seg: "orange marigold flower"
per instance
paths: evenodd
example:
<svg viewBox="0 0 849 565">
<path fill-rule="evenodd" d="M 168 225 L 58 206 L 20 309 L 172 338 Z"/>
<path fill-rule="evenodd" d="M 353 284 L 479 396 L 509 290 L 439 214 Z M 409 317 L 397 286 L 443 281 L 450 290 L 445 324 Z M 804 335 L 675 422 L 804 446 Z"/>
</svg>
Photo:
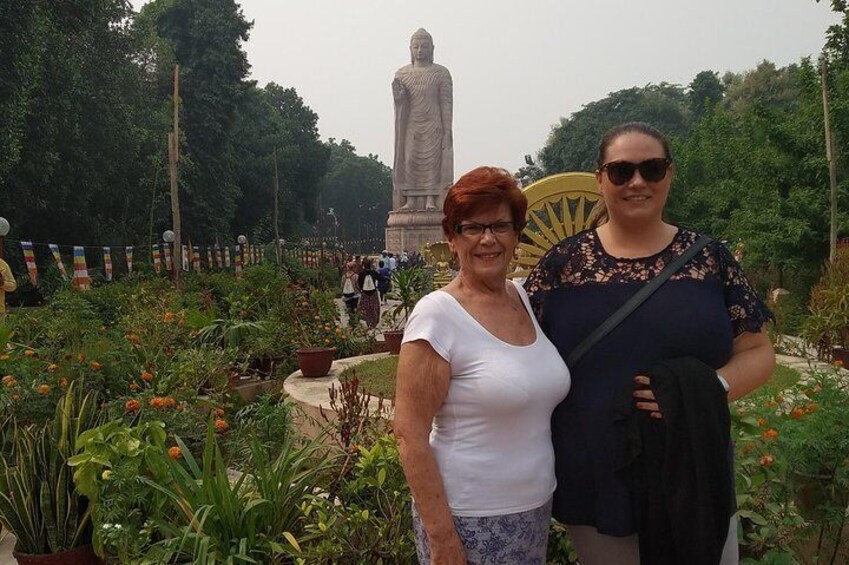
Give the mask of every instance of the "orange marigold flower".
<svg viewBox="0 0 849 565">
<path fill-rule="evenodd" d="M 10 397 L 13 401 L 17 401 L 20 400 L 21 396 L 19 393 L 12 393 Z"/>
<path fill-rule="evenodd" d="M 181 403 L 177 405 L 176 410 L 179 412 L 183 412 L 185 408 L 185 404 Z"/>
<path fill-rule="evenodd" d="M 97 361 L 91 361 L 89 365 L 90 365 L 91 369 L 95 371 L 99 371 L 102 367 L 102 364 Z"/>
<path fill-rule="evenodd" d="M 126 334 L 125 338 L 132 343 L 136 344 L 140 343 L 141 339 L 139 335 L 132 333 L 128 333 L 130 334 Z"/>
<path fill-rule="evenodd" d="M 166 312 L 165 312 L 163 316 L 163 320 L 167 322 L 171 321 L 175 318 L 175 314 L 172 312 L 168 311 Z"/>
<path fill-rule="evenodd" d="M 8 354 L 3 354 L 1 355 L 0 356 L 0 361 L 7 361 L 10 359 L 10 355 Z"/>
<path fill-rule="evenodd" d="M 43 395 L 41 396 L 46 395 L 50 392 L 51 388 L 49 384 L 43 384 L 38 386 L 36 390 L 37 390 L 38 394 Z"/>
<path fill-rule="evenodd" d="M 63 377 L 58 380 L 58 386 L 63 389 L 67 388 L 68 384 L 68 380 L 67 379 Z"/>
<path fill-rule="evenodd" d="M 801 408 L 797 407 L 792 410 L 790 414 L 790 418 L 797 420 L 801 419 L 805 414 L 805 410 Z"/>
<path fill-rule="evenodd" d="M 844 361 L 840 359 L 834 361 L 834 365 L 838 367 L 843 367 L 844 365 Z"/>
<path fill-rule="evenodd" d="M 86 358 L 85 354 L 81 353 L 77 355 L 77 361 L 80 363 L 84 363 Z"/>
<path fill-rule="evenodd" d="M 162 398 L 162 402 L 163 406 L 168 407 L 174 407 L 176 406 L 176 402 L 174 398 L 170 396 Z"/>
<path fill-rule="evenodd" d="M 755 443 L 747 443 L 742 446 L 742 451 L 744 454 L 748 454 L 752 451 L 753 451 L 755 447 Z"/>
<path fill-rule="evenodd" d="M 768 466 L 772 465 L 775 461 L 775 460 L 774 456 L 768 454 L 763 456 L 760 459 L 760 465 L 767 467 Z"/>
<path fill-rule="evenodd" d="M 153 376 L 150 372 L 144 371 L 141 375 L 141 379 L 146 382 L 150 382 L 153 380 Z"/>
<path fill-rule="evenodd" d="M 135 412 L 141 409 L 141 405 L 139 401 L 134 399 L 132 400 L 128 400 L 125 404 L 125 411 L 130 412 Z"/>
<path fill-rule="evenodd" d="M 181 449 L 177 446 L 173 446 L 168 449 L 168 455 L 173 459 L 179 459 L 182 455 Z"/>
<path fill-rule="evenodd" d="M 138 390 L 139 387 L 137 383 L 133 382 L 132 381 L 129 385 L 129 390 L 134 392 Z"/>
<path fill-rule="evenodd" d="M 218 418 L 223 418 L 225 415 L 225 411 L 224 409 L 219 407 L 215 409 L 215 416 Z"/>
<path fill-rule="evenodd" d="M 154 397 L 149 400 L 149 405 L 154 408 L 161 408 L 163 405 L 163 399 L 160 397 Z"/>
<path fill-rule="evenodd" d="M 58 364 L 52 363 L 46 367 L 47 372 L 56 372 L 59 368 Z"/>
<path fill-rule="evenodd" d="M 28 349 L 26 351 L 25 349 L 24 355 L 28 357 L 32 357 L 36 354 L 34 350 Z"/>
<path fill-rule="evenodd" d="M 763 426 L 766 424 L 766 420 L 763 418 L 759 418 L 758 421 L 758 426 Z"/>
<path fill-rule="evenodd" d="M 4 385 L 8 388 L 13 388 L 17 386 L 18 385 L 18 381 L 11 375 L 6 375 L 8 376 L 3 377 L 2 381 Z"/>
<path fill-rule="evenodd" d="M 769 428 L 761 434 L 761 437 L 766 440 L 771 440 L 776 439 L 779 435 L 779 431 L 774 428 Z"/>
<path fill-rule="evenodd" d="M 808 403 L 804 408 L 805 412 L 809 414 L 817 410 L 817 404 L 815 403 Z"/>
<path fill-rule="evenodd" d="M 228 422 L 222 419 L 217 419 L 214 421 L 214 425 L 217 430 L 217 431 L 222 432 L 226 431 L 229 427 L 229 426 Z"/>
</svg>

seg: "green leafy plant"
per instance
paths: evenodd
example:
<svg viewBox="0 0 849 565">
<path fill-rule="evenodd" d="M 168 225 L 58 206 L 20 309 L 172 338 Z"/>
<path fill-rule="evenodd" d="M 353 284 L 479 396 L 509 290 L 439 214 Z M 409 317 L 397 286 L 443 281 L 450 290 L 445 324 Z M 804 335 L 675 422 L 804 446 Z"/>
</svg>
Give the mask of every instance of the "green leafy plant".
<svg viewBox="0 0 849 565">
<path fill-rule="evenodd" d="M 802 336 L 817 349 L 819 357 L 824 360 L 828 360 L 833 347 L 849 348 L 849 248 L 844 248 L 839 251 L 834 262 L 828 264 L 822 278 L 812 289 L 809 307 L 810 313 L 803 325 Z"/>
<path fill-rule="evenodd" d="M 397 270 L 392 273 L 392 296 L 400 302 L 386 311 L 383 316 L 384 323 L 391 329 L 399 330 L 403 328 L 409 316 L 416 304 L 426 292 L 426 280 L 425 272 L 419 266 Z"/>
<path fill-rule="evenodd" d="M 73 478 L 78 492 L 86 496 L 90 502 L 93 527 L 93 543 L 98 555 L 114 557 L 121 563 L 137 562 L 148 551 L 153 533 L 148 522 L 150 516 L 161 513 L 163 497 L 141 478 L 148 477 L 156 481 L 164 480 L 168 471 L 165 446 L 166 435 L 164 423 L 158 421 L 142 422 L 134 427 L 119 419 L 84 432 L 76 440 L 78 455 L 69 458 L 68 465 L 75 468 Z"/>
<path fill-rule="evenodd" d="M 392 435 L 378 436 L 371 447 L 357 446 L 357 458 L 350 477 L 345 479 L 334 494 L 319 493 L 308 496 L 302 507 L 307 523 L 303 546 L 306 563 L 355 563 L 369 564 L 415 563 L 415 546 L 412 532 L 411 497 L 400 463 L 397 445 Z"/>
<path fill-rule="evenodd" d="M 100 418 L 97 397 L 92 393 L 83 394 L 78 387 L 71 385 L 56 407 L 54 420 L 45 424 L 17 428 L 13 444 L 13 453 L 2 457 L 0 472 L 0 520 L 17 538 L 16 550 L 21 553 L 34 554 L 52 553 L 85 545 L 91 542 L 90 508 L 87 499 L 76 490 L 72 478 L 72 470 L 66 463 L 75 453 L 76 440 L 83 432 L 96 426 Z"/>
<path fill-rule="evenodd" d="M 251 466 L 236 478 L 232 478 L 215 438 L 214 428 L 210 426 L 201 462 L 196 460 L 178 437 L 176 442 L 184 454 L 181 459 L 169 460 L 169 479 L 161 483 L 147 478 L 142 479 L 165 496 L 168 502 L 161 515 L 153 517 L 154 526 L 165 539 L 154 546 L 167 560 L 188 559 L 195 563 L 278 563 L 301 550 L 297 538 L 302 526 L 300 504 L 318 482 L 330 459 L 319 457 L 323 447 L 314 442 L 299 448 L 289 439 L 278 456 L 269 458 L 261 444 L 255 440 L 251 446 Z"/>
</svg>

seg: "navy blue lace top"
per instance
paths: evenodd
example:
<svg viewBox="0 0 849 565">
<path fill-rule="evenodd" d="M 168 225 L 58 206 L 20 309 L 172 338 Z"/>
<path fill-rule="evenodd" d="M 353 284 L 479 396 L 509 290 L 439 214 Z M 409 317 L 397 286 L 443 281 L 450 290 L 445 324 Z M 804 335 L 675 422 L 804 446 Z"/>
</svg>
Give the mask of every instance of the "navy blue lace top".
<svg viewBox="0 0 849 565">
<path fill-rule="evenodd" d="M 602 534 L 625 536 L 635 532 L 628 489 L 614 475 L 614 430 L 612 411 L 628 399 L 633 389 L 632 379 L 660 360 L 690 355 L 717 369 L 727 363 L 732 353 L 733 339 L 744 332 L 757 332 L 773 316 L 747 280 L 740 266 L 723 244 L 713 241 L 676 273 L 643 304 L 572 367 L 572 390 L 552 415 L 552 431 L 556 460 L 557 489 L 554 499 L 554 517 L 567 524 L 595 526 Z M 616 258 L 606 253 L 594 229 L 566 238 L 550 250 L 531 273 L 525 284 L 534 311 L 543 330 L 564 357 L 644 284 L 700 237 L 695 232 L 681 227 L 671 243 L 659 253 L 645 258 Z"/>
</svg>

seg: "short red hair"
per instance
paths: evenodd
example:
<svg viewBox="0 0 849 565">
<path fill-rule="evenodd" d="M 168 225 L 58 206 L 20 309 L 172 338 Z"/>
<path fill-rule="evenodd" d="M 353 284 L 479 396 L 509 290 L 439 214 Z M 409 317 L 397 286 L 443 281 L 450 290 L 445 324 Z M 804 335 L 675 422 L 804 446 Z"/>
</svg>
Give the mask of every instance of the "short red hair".
<svg viewBox="0 0 849 565">
<path fill-rule="evenodd" d="M 503 203 L 507 203 L 510 208 L 513 221 L 519 230 L 524 226 L 527 207 L 527 200 L 520 188 L 518 181 L 506 170 L 495 167 L 482 166 L 474 169 L 460 177 L 450 188 L 444 201 L 442 226 L 446 237 L 453 237 L 456 233 L 455 227 L 462 221 L 482 211 L 499 207 Z"/>
</svg>

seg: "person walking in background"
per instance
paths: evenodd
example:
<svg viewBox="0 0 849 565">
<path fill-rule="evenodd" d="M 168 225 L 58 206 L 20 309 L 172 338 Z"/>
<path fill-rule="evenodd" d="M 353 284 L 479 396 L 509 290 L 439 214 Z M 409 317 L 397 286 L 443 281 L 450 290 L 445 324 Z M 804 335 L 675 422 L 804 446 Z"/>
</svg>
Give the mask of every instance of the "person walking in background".
<svg viewBox="0 0 849 565">
<path fill-rule="evenodd" d="M 449 285 L 420 299 L 406 325 L 398 364 L 394 423 L 401 460 L 414 500 L 412 512 L 418 558 L 421 564 L 545 564 L 551 513 L 551 497 L 555 486 L 553 450 L 550 435 L 550 413 L 569 391 L 569 372 L 557 351 L 542 332 L 532 314 L 523 287 L 505 278 L 523 225 L 527 203 L 514 177 L 502 169 L 482 166 L 462 176 L 449 190 L 443 205 L 443 231 L 460 264 L 459 274 Z"/>
<path fill-rule="evenodd" d="M 391 277 L 392 275 L 390 270 L 383 261 L 380 261 L 378 270 L 377 271 L 379 276 L 378 283 L 378 289 L 381 303 L 386 303 L 386 295 L 391 288 Z"/>
<path fill-rule="evenodd" d="M 356 311 L 359 298 L 359 280 L 356 261 L 351 260 L 346 263 L 344 272 L 342 278 L 342 292 L 343 300 L 349 313 L 352 314 Z"/>
<path fill-rule="evenodd" d="M 361 293 L 358 307 L 358 311 L 366 323 L 369 329 L 377 328 L 380 318 L 380 300 L 378 292 L 378 288 L 379 274 L 373 268 L 371 260 L 367 258 L 363 260 L 363 268 L 358 277 L 358 283 Z"/>
<path fill-rule="evenodd" d="M 9 266 L 3 259 L 0 259 L 0 323 L 4 323 L 6 318 L 6 312 L 5 297 L 6 293 L 14 292 L 17 288 L 17 284 Z"/>
<path fill-rule="evenodd" d="M 567 525 L 582 565 L 734 564 L 738 562 L 733 463 L 728 402 L 744 396 L 768 380 L 776 360 L 765 326 L 772 316 L 724 245 L 686 228 L 665 222 L 663 215 L 675 168 L 667 139 L 651 125 L 630 122 L 610 130 L 600 142 L 596 174 L 601 199 L 589 229 L 564 239 L 548 252 L 530 274 L 525 285 L 539 323 L 570 366 L 573 390 L 552 416 L 552 435 L 556 457 L 557 489 L 554 496 L 554 518 Z M 605 335 L 594 332 L 639 290 L 667 276 L 651 295 Z"/>
</svg>

